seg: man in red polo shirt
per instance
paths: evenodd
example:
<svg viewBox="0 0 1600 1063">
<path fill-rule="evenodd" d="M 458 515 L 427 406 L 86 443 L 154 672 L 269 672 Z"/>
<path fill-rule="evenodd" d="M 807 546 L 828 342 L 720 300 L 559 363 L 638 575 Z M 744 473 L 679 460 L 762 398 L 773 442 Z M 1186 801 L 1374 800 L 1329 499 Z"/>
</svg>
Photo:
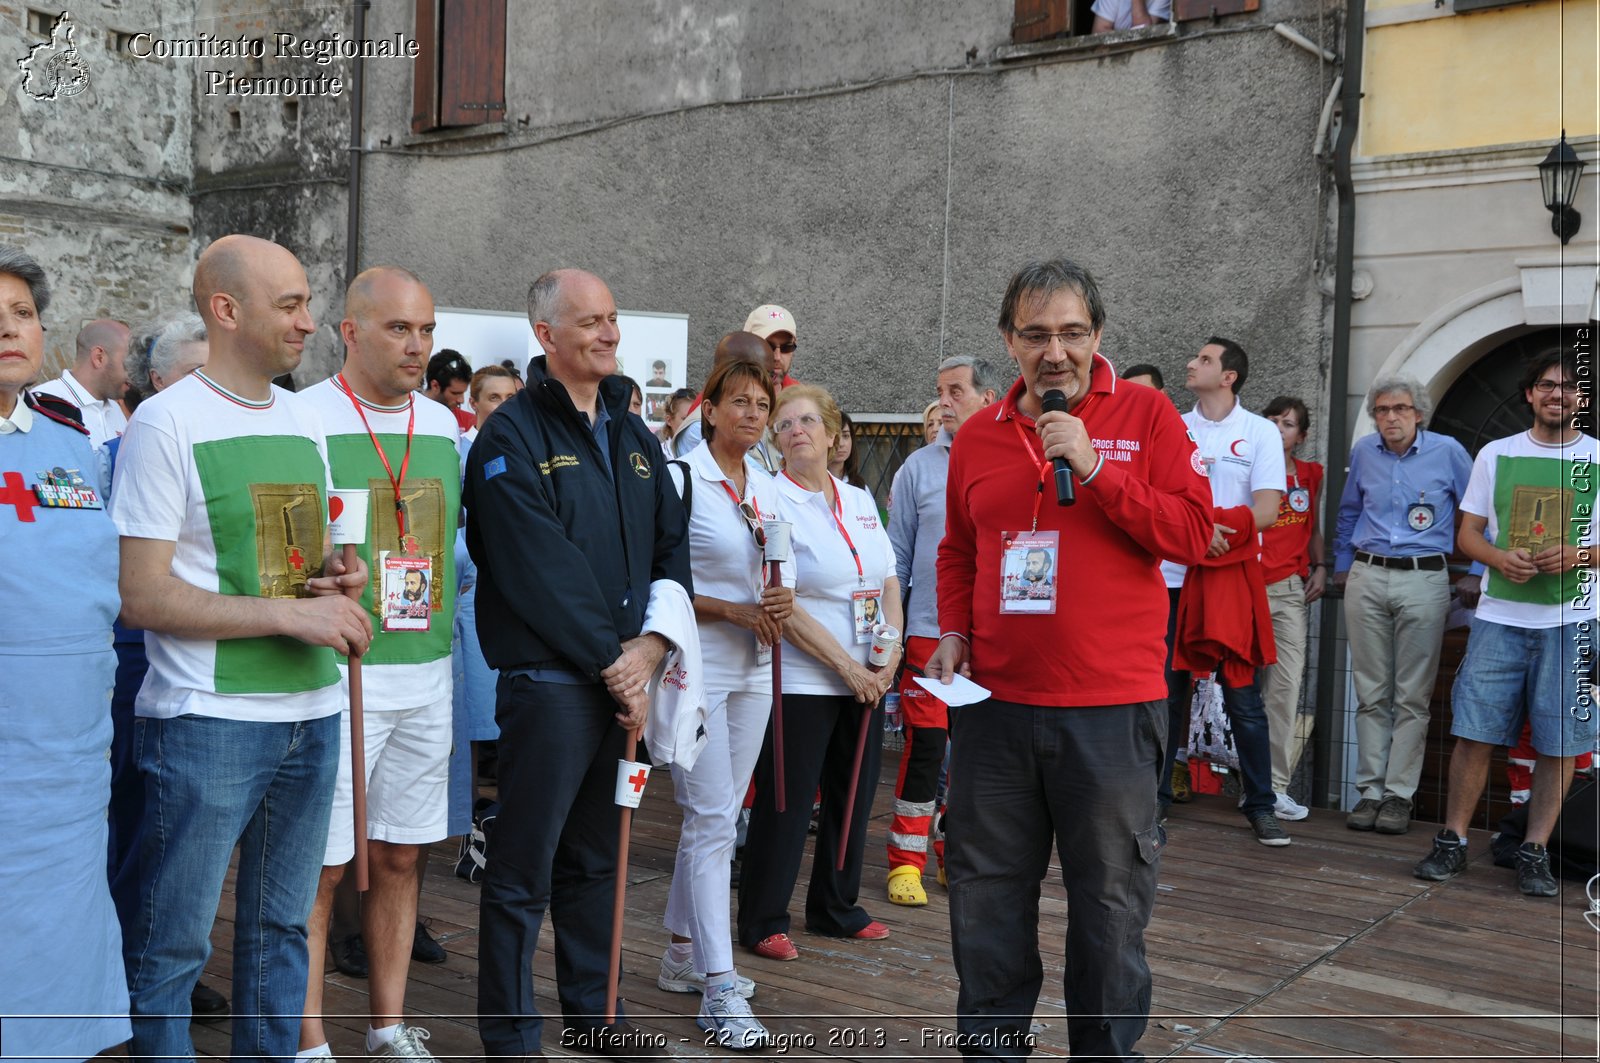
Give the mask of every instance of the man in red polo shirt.
<svg viewBox="0 0 1600 1063">
<path fill-rule="evenodd" d="M 1069 907 L 1065 993 L 1068 1041 L 1074 1057 L 1143 1058 L 1133 1051 L 1146 1026 L 1152 990 L 1142 937 L 1153 907 L 1159 854 L 1165 841 L 1150 780 L 1161 760 L 1166 727 L 1164 634 L 1168 603 L 1158 564 L 1162 557 L 1197 563 L 1211 539 L 1211 494 L 1193 442 L 1173 405 L 1158 391 L 1123 383 L 1098 349 L 1104 323 L 1102 297 L 1087 270 L 1062 258 L 1025 266 L 1010 282 L 999 317 L 1001 336 L 1021 375 L 999 406 L 970 418 L 950 450 L 946 532 L 936 564 L 941 641 L 926 669 L 928 676 L 968 675 L 993 693 L 989 700 L 963 709 L 954 728 L 946 846 L 954 959 L 959 978 L 958 1037 L 963 1054 L 1021 1059 L 1031 1047 L 1030 1018 L 1043 982 L 1037 931 L 1039 894 L 1053 842 L 1060 847 Z M 1058 506 L 1051 460 L 1060 457 L 1071 466 L 1077 502 Z M 1053 583 L 1028 582 L 1041 550 L 1049 554 Z M 1050 391 L 1062 392 L 1068 411 L 1043 412 Z"/>
</svg>

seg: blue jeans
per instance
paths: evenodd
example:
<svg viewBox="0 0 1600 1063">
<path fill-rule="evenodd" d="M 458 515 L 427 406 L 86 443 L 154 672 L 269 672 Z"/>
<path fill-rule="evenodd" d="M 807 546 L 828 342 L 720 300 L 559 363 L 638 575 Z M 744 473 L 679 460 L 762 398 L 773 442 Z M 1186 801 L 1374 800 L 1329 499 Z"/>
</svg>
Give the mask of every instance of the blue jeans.
<svg viewBox="0 0 1600 1063">
<path fill-rule="evenodd" d="M 307 920 L 315 894 L 325 847 L 339 749 L 339 716 L 309 721 L 279 723 L 243 722 L 196 716 L 138 721 L 138 758 L 147 786 L 138 912 L 124 946 L 133 1020 L 130 1055 L 151 1060 L 192 1060 L 189 995 L 210 953 L 210 933 L 232 851 L 239 845 L 232 985 L 232 1058 L 292 1058 L 296 1052 L 307 979 Z"/>
</svg>

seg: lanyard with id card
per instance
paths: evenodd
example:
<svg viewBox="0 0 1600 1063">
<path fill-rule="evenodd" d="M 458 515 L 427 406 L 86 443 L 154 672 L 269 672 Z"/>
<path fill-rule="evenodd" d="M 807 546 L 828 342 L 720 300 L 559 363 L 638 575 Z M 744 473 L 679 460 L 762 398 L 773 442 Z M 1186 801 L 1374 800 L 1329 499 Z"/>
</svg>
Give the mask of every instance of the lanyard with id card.
<svg viewBox="0 0 1600 1063">
<path fill-rule="evenodd" d="M 1031 528 L 1026 531 L 1001 531 L 1001 548 L 999 612 L 1003 614 L 1053 615 L 1056 611 L 1058 590 L 1058 567 L 1060 547 L 1060 533 L 1052 530 L 1040 531 L 1037 526 L 1046 481 L 1051 476 L 1052 463 L 1041 454 L 1037 455 L 1039 478 L 1034 503 Z M 1030 459 L 1035 459 L 1035 451 L 1020 423 L 1014 419 L 1012 423 Z"/>
<path fill-rule="evenodd" d="M 433 579 L 433 562 L 411 530 L 408 508 L 401 491 L 409 468 L 415 421 L 415 396 L 409 399 L 405 452 L 397 476 L 367 418 L 360 401 L 340 373 L 337 380 L 351 401 L 366 430 L 393 489 L 399 550 L 376 553 L 379 583 L 381 628 L 385 632 L 427 632 L 431 625 Z"/>
<path fill-rule="evenodd" d="M 829 510 L 857 568 L 858 578 L 858 587 L 851 595 L 852 630 L 855 644 L 863 645 L 872 643 L 874 630 L 881 621 L 882 587 L 874 588 L 867 585 L 860 556 L 842 520 L 842 498 L 839 484 L 834 481 L 834 503 Z M 803 490 L 808 490 L 785 471 L 784 475 Z"/>
</svg>

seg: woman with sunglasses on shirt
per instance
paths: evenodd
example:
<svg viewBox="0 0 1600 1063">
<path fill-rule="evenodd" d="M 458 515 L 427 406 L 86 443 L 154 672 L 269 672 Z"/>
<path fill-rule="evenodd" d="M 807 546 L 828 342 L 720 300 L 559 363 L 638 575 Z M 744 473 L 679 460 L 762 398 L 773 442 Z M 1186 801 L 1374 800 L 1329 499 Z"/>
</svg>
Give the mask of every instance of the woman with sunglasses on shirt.
<svg viewBox="0 0 1600 1063">
<path fill-rule="evenodd" d="M 778 813 L 771 737 L 765 742 L 756 773 L 757 797 L 743 857 L 738 922 L 740 942 L 768 959 L 794 960 L 799 953 L 789 936 L 789 904 L 801 866 L 814 792 L 821 789 L 816 851 L 806 903 L 805 927 L 810 933 L 839 938 L 880 939 L 890 933 L 858 904 L 867 825 L 878 776 L 883 728 L 875 710 L 895 676 L 901 654 L 897 644 L 881 671 L 867 668 L 874 618 L 902 631 L 902 608 L 892 548 L 872 495 L 829 474 L 828 464 L 839 444 L 842 417 L 832 397 L 823 389 L 801 385 L 785 389 L 777 398 L 773 432 L 786 466 L 777 478 L 779 502 L 793 527 L 796 608 L 784 631 L 782 668 L 785 811 Z M 842 870 L 836 866 L 863 714 L 867 716 L 867 737 Z"/>
<path fill-rule="evenodd" d="M 780 519 L 775 480 L 746 456 L 765 431 L 774 398 L 771 383 L 762 365 L 735 361 L 716 368 L 707 382 L 702 409 L 703 444 L 687 454 L 684 496 L 690 500 L 689 536 L 706 695 L 706 746 L 690 771 L 673 771 L 674 794 L 684 817 L 664 922 L 673 939 L 661 961 L 658 987 L 668 991 L 703 993 L 697 1024 L 726 1048 L 750 1051 L 767 1045 L 770 1035 L 745 1003 L 756 987 L 734 970 L 730 925 L 730 865 L 735 845 L 737 818 L 765 733 L 772 703 L 770 651 L 792 609 L 794 593 L 788 586 L 765 587 L 763 519 Z"/>
</svg>

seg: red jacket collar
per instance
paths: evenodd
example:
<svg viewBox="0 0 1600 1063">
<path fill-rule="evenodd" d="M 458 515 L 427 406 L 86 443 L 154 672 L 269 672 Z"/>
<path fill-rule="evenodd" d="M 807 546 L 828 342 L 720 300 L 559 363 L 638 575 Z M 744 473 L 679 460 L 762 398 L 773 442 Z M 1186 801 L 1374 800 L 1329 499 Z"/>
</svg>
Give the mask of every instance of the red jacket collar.
<svg viewBox="0 0 1600 1063">
<path fill-rule="evenodd" d="M 1114 393 L 1118 380 L 1113 366 L 1102 354 L 1095 352 L 1092 363 L 1089 394 L 1100 392 Z M 1016 418 L 1031 426 L 1033 419 L 1019 410 L 1017 404 L 1023 394 L 1026 384 L 1020 375 L 998 406 L 995 420 L 1000 421 Z"/>
</svg>

